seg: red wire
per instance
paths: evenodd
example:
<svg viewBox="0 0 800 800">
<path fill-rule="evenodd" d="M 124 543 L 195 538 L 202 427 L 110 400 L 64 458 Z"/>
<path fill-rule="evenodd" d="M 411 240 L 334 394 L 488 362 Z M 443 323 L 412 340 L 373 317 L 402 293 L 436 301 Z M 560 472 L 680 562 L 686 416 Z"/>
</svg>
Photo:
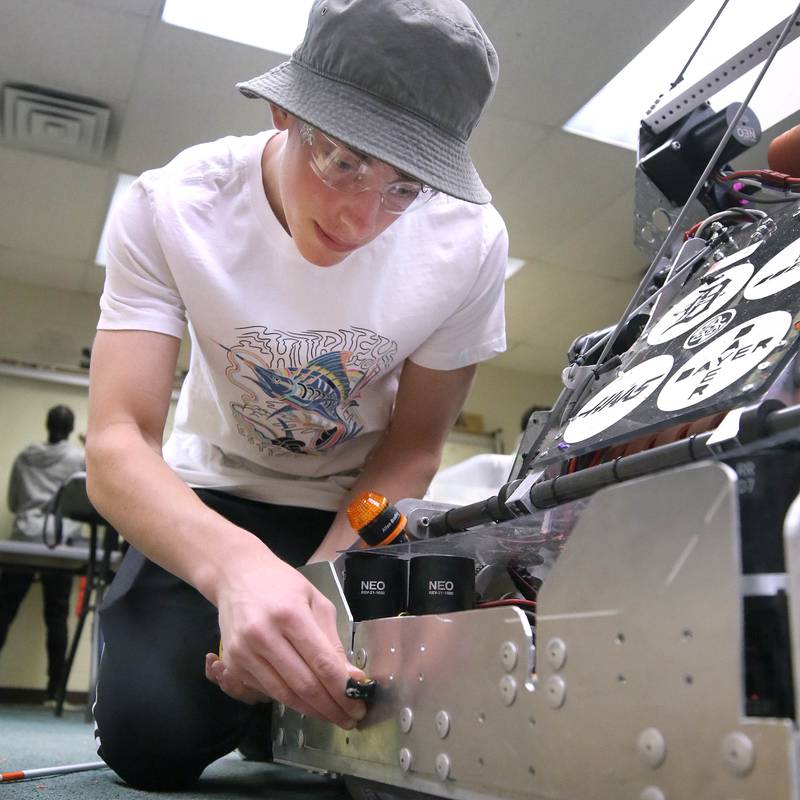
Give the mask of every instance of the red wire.
<svg viewBox="0 0 800 800">
<path fill-rule="evenodd" d="M 727 182 L 734 181 L 741 178 L 756 178 L 770 185 L 777 185 L 786 188 L 793 186 L 800 185 L 800 178 L 791 176 L 783 173 L 771 170 L 743 170 L 724 174 L 720 174 L 717 179 L 723 182 Z"/>
<path fill-rule="evenodd" d="M 532 600 L 518 599 L 502 599 L 500 600 L 488 601 L 482 602 L 477 604 L 476 608 L 486 608 L 508 606 L 517 606 L 531 608 L 536 608 L 536 601 Z"/>
</svg>

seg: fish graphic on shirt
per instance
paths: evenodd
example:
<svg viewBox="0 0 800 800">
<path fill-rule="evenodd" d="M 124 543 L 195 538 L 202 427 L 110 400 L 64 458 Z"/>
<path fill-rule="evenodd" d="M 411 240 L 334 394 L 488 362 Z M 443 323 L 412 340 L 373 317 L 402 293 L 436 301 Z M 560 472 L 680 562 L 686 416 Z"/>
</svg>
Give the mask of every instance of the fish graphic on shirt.
<svg viewBox="0 0 800 800">
<path fill-rule="evenodd" d="M 318 357 L 299 368 L 283 371 L 276 370 L 262 366 L 240 354 L 236 356 L 250 368 L 255 376 L 247 378 L 258 385 L 267 396 L 283 400 L 291 407 L 314 412 L 334 421 L 341 420 L 338 410 L 340 406 L 344 406 L 350 396 L 350 383 L 346 369 L 346 363 L 351 354 L 332 352 Z"/>
</svg>

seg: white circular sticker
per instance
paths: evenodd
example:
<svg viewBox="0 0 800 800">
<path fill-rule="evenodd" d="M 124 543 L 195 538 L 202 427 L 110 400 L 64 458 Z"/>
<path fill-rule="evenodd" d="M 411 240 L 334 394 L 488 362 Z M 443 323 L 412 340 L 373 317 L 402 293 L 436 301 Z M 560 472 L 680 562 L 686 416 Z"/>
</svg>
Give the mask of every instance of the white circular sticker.
<svg viewBox="0 0 800 800">
<path fill-rule="evenodd" d="M 744 297 L 749 300 L 761 299 L 784 290 L 800 281 L 800 238 L 789 245 L 767 262 L 753 277 L 745 288 Z"/>
<path fill-rule="evenodd" d="M 792 315 L 785 311 L 774 311 L 751 319 L 723 334 L 697 353 L 677 371 L 663 387 L 657 400 L 658 408 L 664 411 L 674 411 L 690 407 L 715 395 L 752 370 L 756 365 L 765 360 L 783 338 L 792 323 Z"/>
<path fill-rule="evenodd" d="M 713 279 L 704 283 L 671 308 L 667 310 L 654 326 L 647 338 L 648 344 L 655 345 L 663 343 L 685 334 L 707 319 L 721 309 L 737 295 L 751 277 L 755 268 L 751 263 L 746 262 L 714 275 Z"/>
<path fill-rule="evenodd" d="M 736 309 L 728 309 L 703 323 L 687 338 L 683 345 L 683 349 L 692 349 L 704 344 L 726 328 L 736 315 Z"/>
<path fill-rule="evenodd" d="M 706 275 L 715 273 L 732 265 L 748 257 L 765 243 L 764 239 L 748 246 L 724 258 L 717 262 L 713 262 L 706 272 Z"/>
<path fill-rule="evenodd" d="M 661 355 L 644 362 L 621 374 L 596 395 L 590 399 L 572 419 L 564 431 L 563 440 L 568 443 L 579 442 L 594 436 L 621 420 L 653 394 L 670 372 L 674 361 L 671 355 Z"/>
</svg>

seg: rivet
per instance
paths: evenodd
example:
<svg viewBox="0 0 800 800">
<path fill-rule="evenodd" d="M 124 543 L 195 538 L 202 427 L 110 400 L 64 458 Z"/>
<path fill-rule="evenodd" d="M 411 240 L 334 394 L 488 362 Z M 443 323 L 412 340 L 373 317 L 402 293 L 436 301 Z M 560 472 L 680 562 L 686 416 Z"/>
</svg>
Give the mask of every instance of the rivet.
<svg viewBox="0 0 800 800">
<path fill-rule="evenodd" d="M 403 733 L 409 733 L 413 724 L 413 712 L 409 707 L 405 707 L 400 711 L 399 720 L 399 724 Z"/>
<path fill-rule="evenodd" d="M 564 704 L 566 697 L 566 682 L 559 676 L 551 676 L 546 683 L 545 688 L 547 701 L 551 708 L 558 709 Z"/>
<path fill-rule="evenodd" d="M 286 708 L 285 704 L 281 703 L 279 703 L 277 707 L 278 714 L 279 718 L 283 718 L 285 714 L 286 710 Z"/>
<path fill-rule="evenodd" d="M 502 644 L 500 654 L 501 662 L 506 671 L 511 672 L 516 665 L 517 661 L 518 651 L 516 646 L 512 641 L 508 641 Z"/>
<path fill-rule="evenodd" d="M 437 755 L 435 763 L 437 775 L 441 780 L 446 780 L 450 774 L 451 763 L 448 755 L 444 753 L 441 753 Z"/>
<path fill-rule="evenodd" d="M 450 717 L 446 710 L 441 710 L 436 714 L 435 721 L 435 725 L 438 736 L 443 739 L 448 735 L 450 728 Z"/>
<path fill-rule="evenodd" d="M 506 675 L 501 679 L 499 687 L 502 698 L 505 705 L 508 706 L 512 705 L 516 697 L 517 689 L 517 684 L 515 679 L 511 675 Z"/>
<path fill-rule="evenodd" d="M 297 746 L 299 749 L 303 749 L 305 745 L 305 739 L 304 732 L 300 729 L 297 733 Z"/>
<path fill-rule="evenodd" d="M 406 747 L 400 749 L 398 757 L 400 766 L 403 772 L 409 772 L 412 766 L 413 758 L 412 752 Z"/>
<path fill-rule="evenodd" d="M 276 735 L 275 742 L 278 747 L 282 747 L 285 743 L 285 736 L 286 736 L 284 728 L 279 728 Z"/>
<path fill-rule="evenodd" d="M 557 671 L 563 668 L 565 664 L 567 655 L 567 648 L 565 642 L 561 639 L 556 637 L 551 639 L 548 643 L 546 648 L 547 658 L 552 668 Z"/>
<path fill-rule="evenodd" d="M 360 669 L 365 669 L 367 662 L 367 654 L 365 648 L 359 648 L 355 654 L 355 665 Z"/>
<path fill-rule="evenodd" d="M 637 749 L 644 763 L 655 769 L 661 766 L 666 758 L 667 750 L 666 740 L 661 732 L 655 728 L 648 728 L 641 732 L 637 741 Z"/>
<path fill-rule="evenodd" d="M 729 772 L 736 777 L 744 777 L 752 770 L 755 759 L 755 751 L 752 739 L 740 732 L 732 732 L 723 739 L 722 746 L 722 759 Z"/>
</svg>

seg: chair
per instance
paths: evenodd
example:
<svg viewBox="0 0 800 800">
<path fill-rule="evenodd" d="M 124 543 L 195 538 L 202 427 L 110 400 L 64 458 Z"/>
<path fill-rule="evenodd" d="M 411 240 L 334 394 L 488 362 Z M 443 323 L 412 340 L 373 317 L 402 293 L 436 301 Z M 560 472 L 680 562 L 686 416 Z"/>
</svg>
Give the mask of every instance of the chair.
<svg viewBox="0 0 800 800">
<path fill-rule="evenodd" d="M 52 502 L 50 511 L 55 521 L 55 545 L 61 544 L 63 536 L 63 520 L 67 518 L 88 524 L 90 528 L 90 537 L 86 577 L 86 588 L 77 623 L 69 648 L 62 681 L 57 693 L 55 715 L 62 716 L 67 685 L 86 619 L 92 612 L 90 671 L 90 678 L 86 714 L 87 722 L 90 718 L 95 694 L 99 661 L 102 649 L 101 633 L 96 612 L 102 602 L 106 589 L 112 577 L 111 555 L 119 546 L 119 535 L 98 513 L 89 500 L 86 488 L 86 472 L 78 472 L 71 476 L 62 484 Z M 99 527 L 104 528 L 101 557 L 98 563 Z"/>
</svg>

